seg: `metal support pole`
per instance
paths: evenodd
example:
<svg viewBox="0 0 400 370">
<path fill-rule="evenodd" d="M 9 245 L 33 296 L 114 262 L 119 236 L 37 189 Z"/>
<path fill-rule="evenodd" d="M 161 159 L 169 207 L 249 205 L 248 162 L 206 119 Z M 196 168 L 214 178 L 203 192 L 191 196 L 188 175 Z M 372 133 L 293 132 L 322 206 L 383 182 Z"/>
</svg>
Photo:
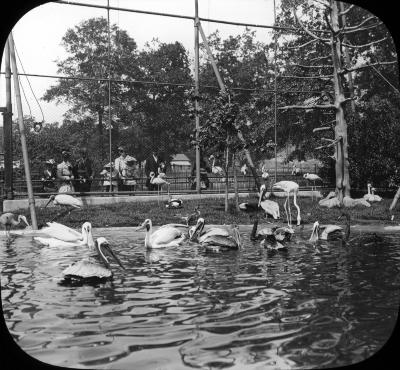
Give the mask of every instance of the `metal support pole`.
<svg viewBox="0 0 400 370">
<path fill-rule="evenodd" d="M 112 163 L 112 135 L 111 112 L 111 57 L 110 59 L 111 51 L 111 47 L 110 24 L 110 15 L 109 0 L 107 0 L 107 10 L 108 32 L 108 111 L 109 133 L 109 149 L 110 171 L 110 192 L 113 192 L 112 179 L 113 168 Z"/>
<path fill-rule="evenodd" d="M 274 139 L 275 147 L 274 145 L 275 165 L 275 170 L 274 172 L 275 176 L 275 180 L 273 181 L 277 182 L 278 181 L 277 176 L 277 35 L 276 30 L 274 30 L 275 34 L 274 35 Z M 274 0 L 273 4 L 274 8 L 274 26 L 276 23 L 276 4 L 275 0 Z M 272 182 L 271 185 L 272 187 Z"/>
<path fill-rule="evenodd" d="M 9 200 L 13 199 L 13 152 L 12 129 L 12 110 L 11 87 L 11 78 L 10 57 L 9 44 L 7 40 L 5 47 L 5 74 L 6 96 L 6 109 L 3 113 L 3 121 L 4 143 L 4 167 L 5 195 L 5 199 Z"/>
<path fill-rule="evenodd" d="M 38 229 L 36 216 L 35 203 L 32 184 L 31 180 L 30 167 L 27 146 L 25 134 L 25 129 L 23 119 L 23 114 L 22 105 L 19 82 L 18 73 L 16 62 L 14 44 L 12 33 L 8 37 L 8 42 L 11 60 L 11 63 L 13 75 L 13 79 L 17 105 L 18 117 L 18 121 L 21 139 L 22 153 L 23 155 L 25 174 L 27 184 L 28 198 L 31 217 L 32 227 L 34 231 Z"/>
<path fill-rule="evenodd" d="M 195 124 L 196 134 L 195 133 L 196 144 L 196 192 L 199 193 L 201 192 L 200 179 L 200 157 L 199 134 L 200 130 L 199 113 L 198 115 L 199 107 L 199 47 L 199 29 L 198 24 L 199 26 L 198 9 L 198 0 L 195 0 L 195 19 L 194 23 L 195 37 Z"/>
</svg>

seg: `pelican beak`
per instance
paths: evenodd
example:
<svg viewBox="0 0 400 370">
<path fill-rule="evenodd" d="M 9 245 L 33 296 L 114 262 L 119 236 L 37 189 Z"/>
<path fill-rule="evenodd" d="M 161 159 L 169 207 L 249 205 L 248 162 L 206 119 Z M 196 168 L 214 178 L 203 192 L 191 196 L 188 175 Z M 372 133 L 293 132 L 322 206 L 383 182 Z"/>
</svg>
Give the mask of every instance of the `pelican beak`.
<svg viewBox="0 0 400 370">
<path fill-rule="evenodd" d="M 240 231 L 239 233 L 238 227 L 235 227 L 234 229 L 234 233 L 235 239 L 239 249 L 241 249 L 242 245 Z"/>
<path fill-rule="evenodd" d="M 146 227 L 147 223 L 146 221 L 144 222 L 139 226 L 134 228 L 135 231 L 139 231 L 144 229 Z"/>
<path fill-rule="evenodd" d="M 45 209 L 50 203 L 50 201 L 51 203 L 54 199 L 53 195 L 52 197 L 51 195 L 48 201 L 44 207 Z"/>
<path fill-rule="evenodd" d="M 25 216 L 21 216 L 21 220 L 27 225 L 28 228 L 30 226 Z"/>
<path fill-rule="evenodd" d="M 313 226 L 312 233 L 310 237 L 310 240 L 313 240 L 314 236 L 318 235 L 319 225 L 318 221 L 317 223 L 316 221 Z"/>
<path fill-rule="evenodd" d="M 200 234 L 204 227 L 204 219 L 203 221 L 200 217 L 197 222 L 195 227 L 192 233 L 189 238 L 190 241 L 192 241 L 197 238 L 198 235 Z"/>
<path fill-rule="evenodd" d="M 107 266 L 109 266 L 109 262 L 106 256 L 107 255 L 115 260 L 121 268 L 125 270 L 125 268 L 120 260 L 115 254 L 111 248 L 108 242 L 103 242 L 99 244 L 96 240 L 95 246 L 96 245 L 97 246 L 99 253 L 100 256 Z"/>
</svg>

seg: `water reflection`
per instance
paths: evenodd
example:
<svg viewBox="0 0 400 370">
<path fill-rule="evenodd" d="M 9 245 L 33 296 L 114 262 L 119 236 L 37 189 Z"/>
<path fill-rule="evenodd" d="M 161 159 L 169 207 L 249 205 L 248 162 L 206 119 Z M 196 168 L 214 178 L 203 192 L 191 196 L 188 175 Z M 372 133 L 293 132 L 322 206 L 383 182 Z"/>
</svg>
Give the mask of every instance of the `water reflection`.
<svg viewBox="0 0 400 370">
<path fill-rule="evenodd" d="M 126 267 L 125 272 L 115 267 L 113 280 L 68 284 L 62 281 L 61 271 L 70 263 L 86 256 L 81 247 L 53 248 L 39 246 L 29 237 L 17 237 L 7 241 L 2 239 L 0 248 L 2 301 L 4 315 L 11 334 L 25 351 L 42 361 L 61 366 L 130 369 L 134 364 L 142 369 L 168 366 L 172 369 L 205 368 L 257 369 L 266 367 L 285 368 L 340 366 L 359 361 L 373 354 L 386 342 L 394 327 L 399 306 L 400 267 L 399 236 L 386 234 L 353 234 L 350 243 L 319 241 L 314 245 L 307 242 L 309 234 L 300 230 L 286 252 L 271 253 L 249 238 L 250 227 L 242 227 L 244 247 L 241 251 L 209 254 L 191 243 L 180 248 L 145 251 L 143 244 L 143 234 L 127 231 L 96 230 L 96 236 L 104 236 L 110 241 Z"/>
</svg>

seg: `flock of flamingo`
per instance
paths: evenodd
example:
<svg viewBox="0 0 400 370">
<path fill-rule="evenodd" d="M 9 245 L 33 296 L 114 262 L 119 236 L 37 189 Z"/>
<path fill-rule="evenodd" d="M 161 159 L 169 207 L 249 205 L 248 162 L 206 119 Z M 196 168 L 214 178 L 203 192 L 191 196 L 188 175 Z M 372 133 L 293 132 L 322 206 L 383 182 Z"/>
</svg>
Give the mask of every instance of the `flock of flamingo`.
<svg viewBox="0 0 400 370">
<path fill-rule="evenodd" d="M 110 278 L 112 274 L 110 259 L 113 259 L 122 269 L 126 269 L 118 257 L 113 251 L 109 242 L 103 237 L 99 237 L 94 241 L 91 222 L 87 222 L 83 224 L 80 232 L 54 221 L 56 217 L 66 213 L 70 214 L 73 209 L 83 209 L 82 199 L 66 194 L 51 195 L 45 207 L 52 203 L 65 209 L 38 231 L 47 237 L 36 236 L 32 239 L 42 245 L 52 247 L 58 246 L 65 247 L 75 246 L 88 248 L 93 254 L 89 257 L 72 264 L 62 272 L 63 276 L 69 279 Z M 186 242 L 199 244 L 205 251 L 218 252 L 235 249 L 240 249 L 242 245 L 241 236 L 238 226 L 234 225 L 226 227 L 207 226 L 198 206 L 193 213 L 182 217 L 183 224 L 175 223 L 166 224 L 154 230 L 151 219 L 147 219 L 134 230 L 145 230 L 144 244 L 147 249 L 177 247 Z M 258 216 L 254 222 L 250 236 L 250 240 L 254 241 L 259 240 L 261 245 L 269 250 L 277 251 L 286 249 L 295 231 L 293 227 L 290 203 L 290 197 L 293 196 L 293 203 L 297 210 L 297 226 L 301 225 L 300 207 L 297 202 L 299 186 L 295 181 L 279 181 L 272 185 L 271 190 L 276 189 L 283 191 L 287 197 L 284 204 L 287 226 L 269 226 L 258 230 Z M 347 240 L 350 232 L 350 215 L 342 213 L 347 219 L 345 229 L 337 225 L 329 225 L 321 226 L 318 221 L 314 222 L 309 242 L 316 243 L 319 239 L 324 240 L 340 237 Z M 255 212 L 262 210 L 275 220 L 280 219 L 279 203 L 266 198 L 267 188 L 265 184 L 260 187 L 258 201 L 254 203 L 248 202 L 240 204 L 240 210 Z M 7 237 L 9 237 L 11 228 L 22 223 L 29 227 L 26 217 L 8 212 L 0 215 L 0 222 L 5 228 Z M 168 184 L 168 199 L 166 207 L 175 209 L 183 207 L 183 200 L 176 198 L 171 198 L 169 191 L 169 184 L 164 177 L 156 177 L 152 174 L 152 183 L 160 185 Z M 375 189 L 368 183 L 368 192 L 362 199 L 352 201 L 369 206 L 369 202 L 380 201 L 382 198 L 374 194 Z M 320 205 L 330 208 L 338 205 L 338 201 L 334 192 L 330 192 L 327 197 L 319 202 Z M 306 173 L 303 177 L 313 182 L 315 189 L 315 182 L 322 179 L 316 175 Z M 268 180 L 268 172 L 263 170 L 263 179 Z"/>
</svg>

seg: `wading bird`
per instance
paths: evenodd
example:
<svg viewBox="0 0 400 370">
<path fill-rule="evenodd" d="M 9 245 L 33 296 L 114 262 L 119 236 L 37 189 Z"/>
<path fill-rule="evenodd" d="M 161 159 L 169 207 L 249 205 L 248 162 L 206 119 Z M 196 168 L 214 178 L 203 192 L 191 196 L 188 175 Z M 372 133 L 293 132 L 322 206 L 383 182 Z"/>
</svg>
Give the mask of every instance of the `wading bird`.
<svg viewBox="0 0 400 370">
<path fill-rule="evenodd" d="M 323 181 L 322 178 L 315 174 L 314 174 L 307 173 L 302 176 L 309 181 L 311 181 L 313 182 L 312 191 L 312 201 L 314 198 L 314 190 L 316 190 L 316 187 L 315 182 L 318 181 Z"/>
<path fill-rule="evenodd" d="M 145 247 L 149 249 L 154 248 L 172 247 L 179 246 L 186 238 L 185 233 L 181 230 L 175 227 L 168 226 L 162 227 L 155 231 L 153 230 L 152 223 L 150 219 L 146 219 L 141 226 L 135 228 L 134 230 L 138 231 L 146 228 Z"/>
<path fill-rule="evenodd" d="M 284 206 L 286 213 L 288 222 L 288 226 L 292 226 L 291 214 L 290 207 L 290 194 L 293 194 L 293 198 L 294 204 L 297 209 L 297 225 L 300 225 L 301 221 L 300 211 L 300 207 L 298 206 L 296 201 L 298 192 L 299 190 L 299 186 L 296 182 L 290 181 L 281 181 L 276 183 L 271 187 L 274 188 L 280 189 L 282 190 L 286 193 L 287 197 L 286 202 L 285 200 Z M 287 209 L 286 207 L 287 204 Z"/>
<path fill-rule="evenodd" d="M 263 200 L 264 196 L 267 191 L 266 185 L 264 183 L 260 188 L 260 194 L 258 203 L 258 207 L 260 207 L 265 211 L 266 215 L 271 215 L 275 220 L 280 218 L 280 214 L 279 205 L 277 202 L 267 199 Z"/>
<path fill-rule="evenodd" d="M 59 208 L 64 208 L 67 210 L 63 213 L 57 214 L 51 221 L 55 220 L 58 217 L 67 213 L 68 213 L 68 215 L 75 209 L 81 209 L 83 208 L 83 204 L 82 200 L 67 194 L 58 194 L 56 195 L 51 195 L 48 201 L 44 207 L 45 209 L 52 201 L 54 205 L 57 205 L 61 207 Z"/>
<path fill-rule="evenodd" d="M 72 246 L 87 246 L 91 249 L 93 249 L 95 243 L 94 242 L 92 232 L 92 226 L 90 222 L 85 222 L 82 226 L 82 234 L 68 227 L 57 223 L 53 222 L 48 224 L 48 226 L 41 229 L 40 231 L 47 234 L 51 236 L 51 238 L 38 237 L 34 237 L 34 240 L 44 245 L 52 247 L 59 246 L 63 246 L 67 247 Z"/>
<path fill-rule="evenodd" d="M 382 201 L 382 199 L 379 195 L 375 195 L 374 193 L 376 189 L 372 187 L 371 183 L 368 183 L 367 185 L 368 193 L 363 196 L 364 199 L 369 202 L 377 202 Z"/>
<path fill-rule="evenodd" d="M 158 193 L 158 197 L 160 194 L 160 189 L 161 189 L 163 185 L 167 185 L 169 190 L 170 183 L 163 178 L 159 176 L 156 177 L 154 171 L 150 172 L 150 183 L 154 185 L 157 185 Z M 159 202 L 159 199 L 158 200 Z"/>
<path fill-rule="evenodd" d="M 10 212 L 5 212 L 7 213 L 3 213 L 0 217 L 0 224 L 4 226 L 5 227 L 6 235 L 8 238 L 10 235 L 10 231 L 13 226 L 18 226 L 21 222 L 25 223 L 27 227 L 29 227 L 29 223 L 24 215 L 16 215 Z"/>
<path fill-rule="evenodd" d="M 125 269 L 120 260 L 115 254 L 111 248 L 109 242 L 104 237 L 100 237 L 95 242 L 94 249 L 97 253 L 97 258 L 93 257 L 76 262 L 65 269 L 62 273 L 65 279 L 76 279 L 80 280 L 85 279 L 98 279 L 111 278 L 113 274 L 111 270 L 110 263 L 106 256 L 108 256 L 114 259 L 122 269 Z"/>
</svg>

